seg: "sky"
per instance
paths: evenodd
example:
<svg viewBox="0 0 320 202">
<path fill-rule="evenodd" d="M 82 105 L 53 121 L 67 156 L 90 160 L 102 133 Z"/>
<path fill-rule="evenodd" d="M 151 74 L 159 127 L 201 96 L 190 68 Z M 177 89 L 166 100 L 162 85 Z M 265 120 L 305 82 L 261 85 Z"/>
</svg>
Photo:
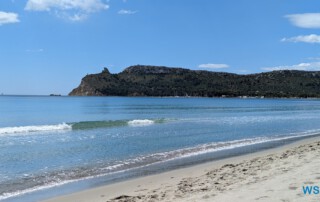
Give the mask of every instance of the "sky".
<svg viewBox="0 0 320 202">
<path fill-rule="evenodd" d="M 0 94 L 43 95 L 54 93 L 65 95 L 80 84 L 81 78 L 88 74 L 99 73 L 106 67 L 113 73 L 117 73 L 129 66 L 138 64 L 188 68 L 196 70 L 220 71 L 241 74 L 249 74 L 275 70 L 290 69 L 315 71 L 320 69 L 320 0 L 314 0 L 164 0 L 0 0 Z"/>
</svg>

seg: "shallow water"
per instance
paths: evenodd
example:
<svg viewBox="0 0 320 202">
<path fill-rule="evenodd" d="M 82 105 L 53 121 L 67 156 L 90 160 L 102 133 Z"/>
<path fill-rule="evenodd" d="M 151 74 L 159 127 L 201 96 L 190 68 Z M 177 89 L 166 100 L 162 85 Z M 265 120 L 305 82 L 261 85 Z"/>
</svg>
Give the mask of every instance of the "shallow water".
<svg viewBox="0 0 320 202">
<path fill-rule="evenodd" d="M 0 96 L 0 200 L 15 200 L 14 196 L 20 196 L 20 201 L 35 200 L 40 198 L 23 198 L 23 193 L 27 195 L 36 191 L 59 189 L 60 185 L 70 184 L 69 189 L 75 184 L 83 188 L 104 184 L 112 181 L 156 172 L 236 154 L 246 148 L 257 150 L 293 140 L 320 134 L 320 128 L 320 104 L 319 100 L 293 99 L 261 99 L 177 98 L 136 98 L 114 97 L 48 97 L 16 96 Z M 104 176 L 99 178 L 92 178 L 96 176 Z"/>
</svg>

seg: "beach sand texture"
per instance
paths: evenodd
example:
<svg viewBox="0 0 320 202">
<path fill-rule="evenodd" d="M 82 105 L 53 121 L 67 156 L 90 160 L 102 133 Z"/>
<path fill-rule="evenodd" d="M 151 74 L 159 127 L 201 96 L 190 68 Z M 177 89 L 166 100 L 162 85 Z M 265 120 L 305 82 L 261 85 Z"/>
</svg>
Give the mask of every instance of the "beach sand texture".
<svg viewBox="0 0 320 202">
<path fill-rule="evenodd" d="M 308 185 L 320 185 L 320 138 L 312 138 L 281 147 L 243 156 L 235 157 L 176 170 L 168 172 L 140 178 L 92 189 L 69 195 L 58 197 L 46 201 L 49 202 L 67 202 L 71 201 L 86 202 L 103 202 L 110 201 L 114 202 L 153 201 L 221 201 L 225 202 L 244 201 L 280 201 L 284 202 L 295 201 L 320 201 L 320 195 L 304 195 L 302 187 Z"/>
</svg>

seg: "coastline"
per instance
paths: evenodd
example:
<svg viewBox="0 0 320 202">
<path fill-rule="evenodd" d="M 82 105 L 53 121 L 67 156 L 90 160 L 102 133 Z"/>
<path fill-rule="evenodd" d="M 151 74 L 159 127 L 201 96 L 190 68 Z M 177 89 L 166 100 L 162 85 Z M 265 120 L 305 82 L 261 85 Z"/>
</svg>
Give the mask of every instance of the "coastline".
<svg viewBox="0 0 320 202">
<path fill-rule="evenodd" d="M 201 164 L 153 175 L 142 177 L 79 192 L 46 200 L 44 202 L 55 202 L 59 201 L 66 202 L 76 201 L 81 202 L 89 201 L 93 202 L 108 201 L 231 201 L 236 198 L 241 201 L 251 201 L 256 200 L 263 201 L 278 200 L 282 199 L 288 201 L 303 200 L 308 197 L 308 200 L 315 199 L 316 195 L 309 196 L 305 196 L 302 191 L 302 186 L 316 184 L 320 177 L 318 170 L 320 163 L 320 137 L 314 137 L 301 140 L 279 147 L 243 155 Z"/>
</svg>

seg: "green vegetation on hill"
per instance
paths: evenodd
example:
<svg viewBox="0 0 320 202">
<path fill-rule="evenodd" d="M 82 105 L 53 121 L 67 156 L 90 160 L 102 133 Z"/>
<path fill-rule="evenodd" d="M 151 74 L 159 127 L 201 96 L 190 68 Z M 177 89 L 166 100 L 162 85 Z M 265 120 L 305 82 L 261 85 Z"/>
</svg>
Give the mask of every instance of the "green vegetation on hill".
<svg viewBox="0 0 320 202">
<path fill-rule="evenodd" d="M 74 96 L 189 96 L 212 97 L 217 97 L 224 96 L 228 97 L 247 96 L 284 97 L 320 97 L 320 72 L 313 72 L 290 70 L 285 70 L 254 74 L 244 75 L 240 75 L 229 73 L 194 70 L 179 68 L 171 68 L 159 66 L 153 66 L 136 65 L 127 68 L 119 74 L 112 74 L 105 68 L 101 73 L 97 74 L 88 75 L 83 78 L 80 85 L 72 91 L 69 95 Z"/>
</svg>

